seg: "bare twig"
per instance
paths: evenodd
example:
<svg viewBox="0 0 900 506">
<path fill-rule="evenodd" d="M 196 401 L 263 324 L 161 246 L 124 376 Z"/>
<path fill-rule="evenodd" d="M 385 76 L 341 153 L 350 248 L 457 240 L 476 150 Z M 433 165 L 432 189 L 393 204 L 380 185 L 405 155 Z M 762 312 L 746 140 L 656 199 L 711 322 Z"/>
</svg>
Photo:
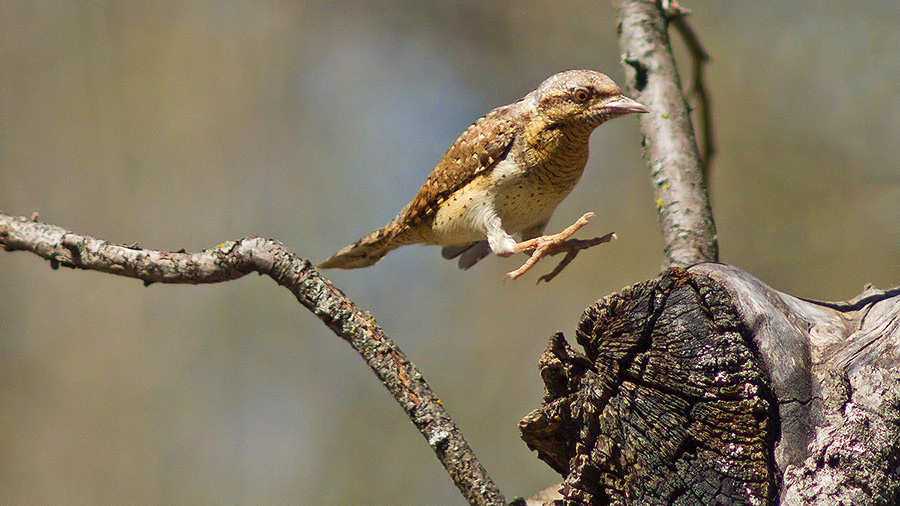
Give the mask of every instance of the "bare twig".
<svg viewBox="0 0 900 506">
<path fill-rule="evenodd" d="M 505 500 L 419 371 L 386 335 L 370 314 L 361 310 L 329 281 L 321 276 L 308 261 L 291 252 L 278 241 L 260 238 L 247 238 L 221 244 L 215 248 L 195 253 L 157 251 L 114 244 L 79 234 L 23 217 L 15 217 L 0 213 L 0 245 L 8 251 L 28 251 L 48 260 L 53 268 L 61 266 L 109 273 L 143 280 L 145 285 L 157 283 L 203 284 L 234 280 L 254 271 L 266 275 L 292 292 L 297 299 L 358 352 L 394 397 L 426 439 L 470 505 L 503 505 Z"/>
<path fill-rule="evenodd" d="M 650 108 L 652 113 L 640 116 L 645 137 L 644 154 L 648 162 L 657 199 L 661 226 L 665 242 L 666 266 L 687 266 L 698 262 L 718 260 L 718 248 L 716 232 L 688 108 L 683 93 L 668 38 L 666 16 L 659 4 L 652 0 L 613 0 L 619 19 L 619 41 L 627 76 L 627 93 Z"/>
<path fill-rule="evenodd" d="M 700 40 L 699 36 L 687 20 L 684 13 L 679 13 L 670 17 L 670 22 L 682 37 L 692 60 L 692 75 L 691 86 L 687 95 L 688 99 L 696 98 L 700 125 L 702 153 L 700 163 L 704 179 L 708 185 L 713 158 L 716 153 L 712 112 L 711 98 L 705 83 L 704 71 L 710 59 L 709 55 Z"/>
</svg>

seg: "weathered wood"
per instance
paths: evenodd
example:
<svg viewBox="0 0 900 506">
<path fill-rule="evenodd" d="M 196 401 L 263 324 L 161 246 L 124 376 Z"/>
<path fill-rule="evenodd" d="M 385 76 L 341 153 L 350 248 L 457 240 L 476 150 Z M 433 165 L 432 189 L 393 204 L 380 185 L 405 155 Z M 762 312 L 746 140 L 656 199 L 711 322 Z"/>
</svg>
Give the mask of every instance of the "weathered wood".
<svg viewBox="0 0 900 506">
<path fill-rule="evenodd" d="M 670 269 L 658 279 L 644 282 L 602 299 L 585 311 L 575 335 L 584 353 L 569 347 L 561 333 L 553 336 L 539 364 L 546 388 L 543 406 L 520 422 L 523 440 L 565 478 L 559 489 L 565 498 L 553 504 L 896 504 L 900 496 L 900 356 L 900 290 L 868 290 L 851 302 L 829 303 L 800 299 L 775 291 L 744 271 L 728 265 L 708 263 L 685 269 Z"/>
<path fill-rule="evenodd" d="M 541 458 L 566 476 L 560 491 L 573 504 L 761 504 L 775 497 L 775 470 L 768 439 L 773 432 L 769 426 L 776 404 L 759 357 L 726 292 L 708 277 L 692 275 L 681 269 L 672 269 L 659 279 L 644 282 L 607 297 L 585 311 L 576 333 L 578 343 L 584 347 L 584 356 L 568 346 L 560 333 L 554 336 L 540 363 L 546 386 L 545 406 L 521 422 L 523 437 Z"/>
</svg>

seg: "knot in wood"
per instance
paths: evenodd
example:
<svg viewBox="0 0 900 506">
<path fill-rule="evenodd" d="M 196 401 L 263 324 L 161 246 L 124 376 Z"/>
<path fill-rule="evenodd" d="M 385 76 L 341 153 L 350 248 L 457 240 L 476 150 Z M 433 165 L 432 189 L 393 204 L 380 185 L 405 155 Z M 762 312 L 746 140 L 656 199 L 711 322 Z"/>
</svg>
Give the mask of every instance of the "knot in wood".
<svg viewBox="0 0 900 506">
<path fill-rule="evenodd" d="M 560 489 L 567 505 L 634 504 L 771 504 L 776 498 L 773 443 L 777 427 L 776 405 L 764 368 L 728 295 L 711 278 L 672 268 L 659 279 L 638 284 L 600 300 L 584 312 L 576 332 L 577 342 L 585 349 L 582 354 L 568 344 L 561 332 L 552 337 L 538 364 L 546 387 L 542 406 L 520 422 L 521 437 L 538 456 L 565 477 Z"/>
</svg>

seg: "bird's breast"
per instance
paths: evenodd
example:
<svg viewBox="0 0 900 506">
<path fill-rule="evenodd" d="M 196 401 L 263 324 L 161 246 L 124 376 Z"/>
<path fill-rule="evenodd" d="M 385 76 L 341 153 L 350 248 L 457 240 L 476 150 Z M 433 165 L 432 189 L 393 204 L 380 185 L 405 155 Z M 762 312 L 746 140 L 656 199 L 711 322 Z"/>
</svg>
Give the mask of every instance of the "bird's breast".
<svg viewBox="0 0 900 506">
<path fill-rule="evenodd" d="M 480 175 L 448 198 L 436 211 L 432 225 L 433 242 L 444 246 L 470 243 L 484 239 L 488 221 L 494 216 L 500 217 L 504 229 L 510 234 L 518 233 L 537 224 L 546 222 L 559 204 L 572 190 L 583 172 L 584 163 L 564 166 L 523 166 L 510 159 L 505 159 L 497 164 L 490 172 Z"/>
<path fill-rule="evenodd" d="M 577 183 L 584 170 L 584 163 L 560 165 L 547 163 L 507 172 L 498 170 L 492 173 L 492 191 L 494 198 L 494 205 L 507 232 L 516 233 L 540 223 L 545 223 L 565 197 L 569 194 Z"/>
</svg>

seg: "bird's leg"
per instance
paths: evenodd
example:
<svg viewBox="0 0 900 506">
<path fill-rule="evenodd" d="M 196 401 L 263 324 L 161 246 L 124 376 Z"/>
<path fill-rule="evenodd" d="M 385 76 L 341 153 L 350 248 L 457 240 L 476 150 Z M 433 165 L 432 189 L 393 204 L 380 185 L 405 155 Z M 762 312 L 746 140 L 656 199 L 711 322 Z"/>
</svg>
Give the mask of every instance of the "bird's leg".
<svg viewBox="0 0 900 506">
<path fill-rule="evenodd" d="M 589 218 L 594 217 L 595 213 L 586 213 L 574 223 L 559 233 L 551 235 L 544 235 L 520 242 L 515 245 L 511 253 L 531 251 L 531 256 L 521 267 L 508 273 L 504 279 L 515 279 L 525 273 L 541 259 L 546 256 L 552 256 L 565 251 L 566 255 L 553 271 L 539 278 L 538 282 L 551 280 L 565 268 L 575 257 L 579 251 L 607 242 L 616 237 L 613 232 L 604 236 L 586 240 L 569 239 L 574 233 L 587 224 Z"/>
</svg>

